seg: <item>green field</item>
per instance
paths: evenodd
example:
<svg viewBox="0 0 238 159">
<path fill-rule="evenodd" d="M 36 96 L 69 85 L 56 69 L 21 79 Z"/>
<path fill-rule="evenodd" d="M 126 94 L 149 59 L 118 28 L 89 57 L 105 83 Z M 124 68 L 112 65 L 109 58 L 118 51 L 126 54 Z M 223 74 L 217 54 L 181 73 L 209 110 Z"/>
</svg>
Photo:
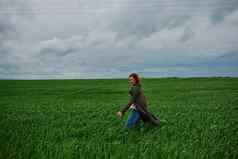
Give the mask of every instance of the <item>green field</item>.
<svg viewBox="0 0 238 159">
<path fill-rule="evenodd" d="M 117 158 L 128 159 L 149 158 L 164 159 L 171 158 L 190 159 L 194 158 L 201 159 L 225 158 L 234 159 L 238 159 L 238 78 L 162 78 L 160 79 L 142 79 L 142 85 L 147 99 L 149 111 L 160 118 L 162 122 L 161 128 L 159 129 L 150 125 L 141 123 L 139 127 L 129 130 L 124 130 L 123 126 L 128 114 L 122 119 L 117 118 L 116 113 L 120 107 L 126 104 L 129 98 L 128 90 L 129 90 L 127 79 L 99 80 L 0 80 L 0 159 L 17 158 L 34 158 L 39 159 L 44 158 L 48 159 L 71 158 L 83 159 L 90 158 Z"/>
</svg>

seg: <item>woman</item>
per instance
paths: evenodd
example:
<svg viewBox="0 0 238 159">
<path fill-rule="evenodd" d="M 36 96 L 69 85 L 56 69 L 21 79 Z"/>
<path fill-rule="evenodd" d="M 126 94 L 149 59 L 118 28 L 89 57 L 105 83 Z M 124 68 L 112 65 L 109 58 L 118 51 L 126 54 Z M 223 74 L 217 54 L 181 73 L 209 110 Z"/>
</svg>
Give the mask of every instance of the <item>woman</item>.
<svg viewBox="0 0 238 159">
<path fill-rule="evenodd" d="M 123 107 L 120 111 L 117 112 L 117 116 L 122 117 L 129 108 L 131 109 L 131 112 L 125 125 L 126 128 L 130 128 L 136 126 L 139 122 L 141 118 L 143 121 L 144 122 L 148 122 L 153 124 L 159 126 L 160 122 L 159 121 L 157 118 L 147 111 L 146 106 L 147 108 L 146 100 L 143 91 L 142 92 L 139 76 L 135 73 L 131 73 L 133 74 L 130 74 L 128 79 L 131 86 L 129 93 L 131 96 L 131 97 L 127 105 Z"/>
</svg>

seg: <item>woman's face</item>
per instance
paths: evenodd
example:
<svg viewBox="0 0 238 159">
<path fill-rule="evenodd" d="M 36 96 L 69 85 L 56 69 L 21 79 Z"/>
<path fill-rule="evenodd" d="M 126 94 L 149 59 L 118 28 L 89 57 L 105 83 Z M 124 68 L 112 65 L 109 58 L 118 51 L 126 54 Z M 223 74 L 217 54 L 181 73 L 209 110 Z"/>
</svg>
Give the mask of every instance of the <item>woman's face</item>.
<svg viewBox="0 0 238 159">
<path fill-rule="evenodd" d="M 129 77 L 128 80 L 131 85 L 135 85 L 136 84 L 136 80 L 132 77 Z"/>
</svg>

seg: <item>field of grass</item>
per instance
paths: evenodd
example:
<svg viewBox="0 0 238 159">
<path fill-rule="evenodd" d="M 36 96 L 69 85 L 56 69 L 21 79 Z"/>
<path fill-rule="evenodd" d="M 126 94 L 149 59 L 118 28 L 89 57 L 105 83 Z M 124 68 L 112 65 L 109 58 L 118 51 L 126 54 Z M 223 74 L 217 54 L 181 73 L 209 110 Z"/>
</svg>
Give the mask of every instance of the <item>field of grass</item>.
<svg viewBox="0 0 238 159">
<path fill-rule="evenodd" d="M 81 159 L 92 158 L 117 158 L 128 159 L 149 158 L 164 159 L 171 158 L 190 159 L 194 158 L 199 159 L 211 159 L 215 158 L 224 159 L 238 159 L 238 78 L 190 78 L 186 79 L 174 78 L 164 78 L 160 79 L 142 79 L 142 84 L 148 103 L 148 110 L 158 117 L 163 121 L 160 129 L 147 124 L 142 123 L 138 128 L 127 130 L 123 129 L 128 113 L 121 120 L 115 115 L 120 107 L 126 104 L 129 98 L 128 90 L 129 90 L 127 79 L 99 80 L 0 80 L 0 159 L 17 158 L 32 158 L 39 159 L 44 158 L 48 159 L 73 158 Z"/>
</svg>

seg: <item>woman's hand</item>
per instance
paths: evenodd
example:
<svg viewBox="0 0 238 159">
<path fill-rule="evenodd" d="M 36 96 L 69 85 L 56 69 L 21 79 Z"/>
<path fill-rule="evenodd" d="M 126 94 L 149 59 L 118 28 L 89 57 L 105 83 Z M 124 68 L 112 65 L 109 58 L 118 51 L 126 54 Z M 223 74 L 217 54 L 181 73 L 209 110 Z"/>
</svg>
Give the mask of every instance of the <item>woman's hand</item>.
<svg viewBox="0 0 238 159">
<path fill-rule="evenodd" d="M 117 114 L 118 117 L 122 117 L 123 115 L 121 111 L 118 111 Z"/>
</svg>

